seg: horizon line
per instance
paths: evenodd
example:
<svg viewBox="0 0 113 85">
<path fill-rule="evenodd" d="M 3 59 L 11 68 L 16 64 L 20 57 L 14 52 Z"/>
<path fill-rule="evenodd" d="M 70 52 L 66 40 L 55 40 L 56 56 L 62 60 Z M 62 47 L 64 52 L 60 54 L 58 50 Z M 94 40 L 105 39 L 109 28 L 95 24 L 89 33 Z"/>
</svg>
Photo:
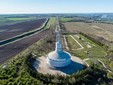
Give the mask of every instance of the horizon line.
<svg viewBox="0 0 113 85">
<path fill-rule="evenodd" d="M 15 14 L 103 14 L 110 13 L 108 14 L 112 13 L 113 13 L 113 12 L 83 12 L 73 13 L 75 12 L 71 13 L 67 13 L 63 12 L 65 13 L 59 13 L 61 12 L 57 13 L 58 12 L 54 13 L 50 12 L 52 13 L 0 13 L 0 15 Z"/>
</svg>

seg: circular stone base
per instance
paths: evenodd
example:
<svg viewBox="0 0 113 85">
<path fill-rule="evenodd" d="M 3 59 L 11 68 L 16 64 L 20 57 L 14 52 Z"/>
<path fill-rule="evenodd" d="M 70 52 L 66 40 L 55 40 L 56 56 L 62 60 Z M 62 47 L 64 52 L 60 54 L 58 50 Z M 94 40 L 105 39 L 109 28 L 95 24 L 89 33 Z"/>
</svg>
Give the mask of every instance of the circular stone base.
<svg viewBox="0 0 113 85">
<path fill-rule="evenodd" d="M 62 75 L 70 75 L 78 71 L 83 69 L 84 67 L 83 62 L 80 58 L 73 56 L 71 57 L 71 61 L 69 65 L 65 67 L 53 67 L 48 65 L 46 61 L 47 57 L 41 56 L 43 57 L 39 57 L 33 64 L 33 65 L 37 71 L 44 74 L 48 74 L 57 75 L 57 74 Z"/>
</svg>

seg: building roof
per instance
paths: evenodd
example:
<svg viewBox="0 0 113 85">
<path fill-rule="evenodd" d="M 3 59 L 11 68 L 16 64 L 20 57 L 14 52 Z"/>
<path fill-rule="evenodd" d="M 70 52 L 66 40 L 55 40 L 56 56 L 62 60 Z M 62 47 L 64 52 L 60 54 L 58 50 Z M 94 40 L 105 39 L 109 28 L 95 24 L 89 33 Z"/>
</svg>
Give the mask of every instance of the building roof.
<svg viewBox="0 0 113 85">
<path fill-rule="evenodd" d="M 59 52 L 55 51 L 53 51 L 48 54 L 48 58 L 52 60 L 67 60 L 71 58 L 71 55 L 67 52 L 63 51 Z"/>
</svg>

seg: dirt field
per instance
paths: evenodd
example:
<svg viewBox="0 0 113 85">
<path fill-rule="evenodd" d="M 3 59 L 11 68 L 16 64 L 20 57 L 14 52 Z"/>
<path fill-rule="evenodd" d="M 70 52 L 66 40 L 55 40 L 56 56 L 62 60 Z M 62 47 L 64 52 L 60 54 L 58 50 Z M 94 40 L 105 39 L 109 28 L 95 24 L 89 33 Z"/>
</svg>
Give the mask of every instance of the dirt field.
<svg viewBox="0 0 113 85">
<path fill-rule="evenodd" d="M 45 18 L 43 19 L 41 19 L 29 21 L 24 22 L 11 25 L 1 26 L 0 29 L 0 41 L 5 39 L 10 38 L 23 33 L 37 28 L 41 26 L 46 20 Z"/>
<path fill-rule="evenodd" d="M 64 23 L 65 26 L 68 31 L 74 32 L 75 30 L 75 32 L 78 31 L 82 32 L 96 36 L 101 37 L 108 41 L 113 41 L 113 25 L 109 24 L 101 23 L 90 23 L 76 22 L 68 22 Z"/>
<path fill-rule="evenodd" d="M 23 39 L 19 41 L 17 41 L 13 43 L 6 45 L 2 47 L 0 47 L 0 64 L 6 61 L 13 56 L 25 49 L 32 44 L 41 39 L 46 35 L 47 35 L 52 31 L 49 30 L 47 30 L 36 34 Z"/>
</svg>

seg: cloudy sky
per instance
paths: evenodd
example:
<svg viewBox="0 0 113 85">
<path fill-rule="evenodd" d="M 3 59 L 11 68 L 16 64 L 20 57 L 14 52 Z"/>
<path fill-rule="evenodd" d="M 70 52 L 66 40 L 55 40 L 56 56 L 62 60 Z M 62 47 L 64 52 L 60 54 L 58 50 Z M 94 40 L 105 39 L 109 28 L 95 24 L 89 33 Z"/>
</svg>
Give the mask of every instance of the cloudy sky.
<svg viewBox="0 0 113 85">
<path fill-rule="evenodd" d="M 22 13 L 98 13 L 98 12 L 100 13 L 111 12 L 109 13 L 113 12 L 113 0 L 0 0 L 0 14 L 6 14 L 17 13 L 15 14 Z"/>
</svg>

